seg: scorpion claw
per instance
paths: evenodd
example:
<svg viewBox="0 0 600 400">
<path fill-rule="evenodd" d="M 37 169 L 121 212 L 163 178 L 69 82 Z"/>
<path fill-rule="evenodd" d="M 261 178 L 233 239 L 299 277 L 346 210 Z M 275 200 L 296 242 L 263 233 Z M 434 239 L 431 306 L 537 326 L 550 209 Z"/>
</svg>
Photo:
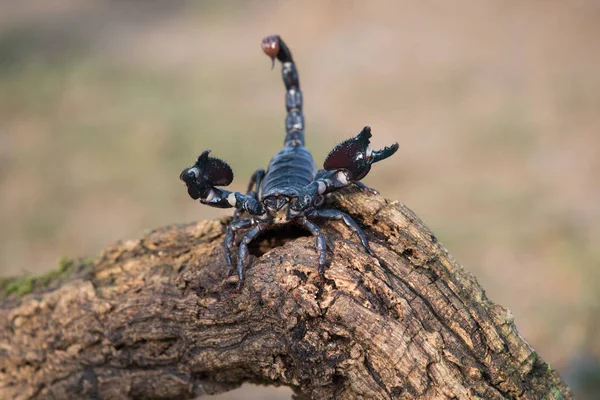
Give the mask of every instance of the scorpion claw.
<svg viewBox="0 0 600 400">
<path fill-rule="evenodd" d="M 395 153 L 398 149 L 400 145 L 396 142 L 390 146 L 386 146 L 383 150 L 373 151 L 372 154 L 372 161 L 370 162 L 374 163 L 380 161 L 389 157 Z"/>
<path fill-rule="evenodd" d="M 398 150 L 398 144 L 396 143 L 391 146 L 377 151 L 373 150 L 369 147 L 371 135 L 372 136 L 370 127 L 366 125 L 356 137 L 347 140 L 337 145 L 328 155 L 324 163 L 324 170 L 346 170 L 350 175 L 350 179 L 357 181 L 363 178 L 370 170 L 372 164 L 387 158 L 393 154 Z"/>
<path fill-rule="evenodd" d="M 187 184 L 189 195 L 195 199 L 201 197 L 202 193 L 214 186 L 228 186 L 233 180 L 233 172 L 230 166 L 224 161 L 217 158 L 209 157 L 210 150 L 205 150 L 198 158 L 194 165 L 183 170 L 180 175 L 180 179 Z"/>
<path fill-rule="evenodd" d="M 200 155 L 195 165 L 199 168 L 202 173 L 202 179 L 204 180 L 212 186 L 228 186 L 233 180 L 233 172 L 230 166 L 224 161 L 218 158 L 208 157 L 210 150 L 207 150 Z"/>
</svg>

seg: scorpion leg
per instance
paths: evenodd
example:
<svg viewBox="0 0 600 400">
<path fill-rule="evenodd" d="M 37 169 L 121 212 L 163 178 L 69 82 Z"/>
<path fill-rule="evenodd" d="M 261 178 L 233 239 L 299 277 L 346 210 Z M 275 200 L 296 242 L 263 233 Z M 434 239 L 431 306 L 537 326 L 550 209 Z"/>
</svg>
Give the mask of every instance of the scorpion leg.
<svg viewBox="0 0 600 400">
<path fill-rule="evenodd" d="M 244 236 L 240 244 L 239 248 L 239 252 L 237 266 L 237 271 L 239 279 L 237 286 L 237 290 L 240 288 L 244 279 L 244 265 L 245 259 L 248 255 L 248 244 L 265 228 L 260 225 L 256 225 Z"/>
<path fill-rule="evenodd" d="M 251 177 L 249 182 L 247 191 L 246 195 L 254 198 L 258 201 L 258 194 L 260 186 L 265 175 L 265 169 L 257 169 Z M 233 215 L 233 222 L 234 222 L 240 219 L 240 215 L 242 214 L 242 210 L 236 209 Z"/>
<path fill-rule="evenodd" d="M 258 194 L 260 186 L 265 175 L 265 170 L 263 169 L 259 169 L 255 171 L 250 180 L 247 191 L 249 193 L 254 190 L 255 193 Z"/>
<path fill-rule="evenodd" d="M 224 244 L 224 253 L 226 262 L 228 267 L 226 275 L 230 274 L 233 268 L 231 257 L 231 248 L 233 244 L 236 231 L 240 229 L 244 229 L 252 226 L 254 222 L 253 219 L 243 219 L 241 220 L 233 221 L 228 227 L 226 232 Z"/>
<path fill-rule="evenodd" d="M 350 216 L 343 212 L 335 209 L 319 209 L 321 210 L 316 210 L 309 214 L 309 217 L 317 217 L 326 219 L 341 220 L 354 232 L 356 233 L 365 249 L 368 254 L 373 255 L 374 254 L 370 247 L 367 239 L 360 227 L 358 225 Z"/>
<path fill-rule="evenodd" d="M 318 272 L 321 278 L 323 278 L 326 264 L 326 243 L 325 238 L 323 234 L 317 225 L 316 225 L 307 219 L 305 218 L 300 221 L 316 238 L 316 246 L 319 253 Z"/>
</svg>

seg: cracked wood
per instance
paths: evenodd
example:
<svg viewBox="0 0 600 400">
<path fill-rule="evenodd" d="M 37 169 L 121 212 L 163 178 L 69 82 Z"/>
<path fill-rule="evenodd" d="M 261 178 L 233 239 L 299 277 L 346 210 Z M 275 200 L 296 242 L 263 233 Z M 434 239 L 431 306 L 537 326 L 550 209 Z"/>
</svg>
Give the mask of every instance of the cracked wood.
<svg viewBox="0 0 600 400">
<path fill-rule="evenodd" d="M 241 293 L 233 293 L 235 278 L 226 278 L 222 247 L 225 223 L 217 220 L 160 228 L 140 239 L 111 245 L 92 265 L 80 268 L 68 279 L 23 297 L 0 296 L 0 398 L 28 399 L 65 398 L 123 399 L 128 398 L 187 398 L 226 391 L 249 381 L 291 386 L 299 393 L 317 399 L 416 399 L 507 399 L 560 399 L 572 397 L 568 388 L 517 332 L 510 311 L 488 300 L 478 282 L 447 253 L 426 226 L 404 204 L 346 189 L 329 200 L 360 222 L 379 259 L 366 255 L 356 237 L 341 221 L 322 223 L 327 236 L 329 266 L 324 287 L 319 286 L 314 238 L 298 235 L 253 260 Z M 266 239 L 259 247 L 269 247 Z"/>
</svg>

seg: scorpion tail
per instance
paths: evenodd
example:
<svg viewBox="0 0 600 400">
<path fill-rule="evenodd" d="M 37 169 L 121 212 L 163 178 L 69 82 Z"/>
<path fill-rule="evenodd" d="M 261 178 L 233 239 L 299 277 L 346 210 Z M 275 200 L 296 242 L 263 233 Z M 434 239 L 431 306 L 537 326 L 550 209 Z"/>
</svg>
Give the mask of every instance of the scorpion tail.
<svg viewBox="0 0 600 400">
<path fill-rule="evenodd" d="M 286 90 L 286 107 L 287 111 L 286 122 L 286 135 L 284 143 L 285 146 L 304 146 L 304 118 L 302 110 L 302 95 L 299 84 L 298 72 L 289 49 L 278 35 L 271 35 L 263 39 L 262 44 L 263 51 L 272 59 L 273 63 L 276 57 L 282 64 L 282 75 Z"/>
</svg>

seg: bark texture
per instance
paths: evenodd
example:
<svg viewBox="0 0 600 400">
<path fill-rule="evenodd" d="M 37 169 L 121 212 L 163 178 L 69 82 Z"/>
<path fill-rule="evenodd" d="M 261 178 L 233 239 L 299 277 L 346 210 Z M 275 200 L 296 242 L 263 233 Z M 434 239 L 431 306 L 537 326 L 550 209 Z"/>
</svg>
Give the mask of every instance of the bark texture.
<svg viewBox="0 0 600 400">
<path fill-rule="evenodd" d="M 0 399 L 148 398 L 180 399 L 230 390 L 247 381 L 290 386 L 303 395 L 317 399 L 380 399 L 403 398 L 565 399 L 572 396 L 553 369 L 541 359 L 517 332 L 510 311 L 488 300 L 473 276 L 461 267 L 413 212 L 399 203 L 347 189 L 329 200 L 353 216 L 364 230 L 380 260 L 365 254 L 358 240 L 342 222 L 321 223 L 328 240 L 330 266 L 326 272 L 326 284 L 321 288 L 316 268 L 317 258 L 313 237 L 302 236 L 294 229 L 273 233 L 255 245 L 253 252 L 264 255 L 253 259 L 240 294 L 233 291 L 236 278 L 225 278 L 222 243 L 227 220 L 206 221 L 157 229 L 141 239 L 113 244 L 92 264 L 78 267 L 66 280 L 56 281 L 23 297 L 3 295 L 0 305 Z"/>
</svg>

